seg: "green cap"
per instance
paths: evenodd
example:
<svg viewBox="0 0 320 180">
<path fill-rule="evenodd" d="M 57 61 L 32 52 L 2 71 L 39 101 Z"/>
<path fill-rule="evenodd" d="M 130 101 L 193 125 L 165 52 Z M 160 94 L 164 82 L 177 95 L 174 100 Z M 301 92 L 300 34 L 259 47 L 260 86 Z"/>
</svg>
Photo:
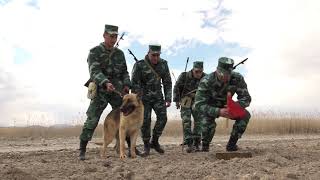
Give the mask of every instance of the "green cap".
<svg viewBox="0 0 320 180">
<path fill-rule="evenodd" d="M 118 34 L 118 26 L 110 25 L 106 24 L 105 27 L 105 33 L 112 34 Z"/>
<path fill-rule="evenodd" d="M 193 68 L 196 68 L 203 69 L 203 62 L 201 61 L 195 61 L 193 64 Z"/>
<path fill-rule="evenodd" d="M 161 45 L 149 45 L 149 52 L 154 53 L 159 53 L 160 55 L 161 51 Z"/>
<path fill-rule="evenodd" d="M 218 61 L 218 65 L 217 69 L 227 72 L 231 72 L 233 70 L 234 60 L 230 58 L 224 57 L 220 57 Z"/>
</svg>

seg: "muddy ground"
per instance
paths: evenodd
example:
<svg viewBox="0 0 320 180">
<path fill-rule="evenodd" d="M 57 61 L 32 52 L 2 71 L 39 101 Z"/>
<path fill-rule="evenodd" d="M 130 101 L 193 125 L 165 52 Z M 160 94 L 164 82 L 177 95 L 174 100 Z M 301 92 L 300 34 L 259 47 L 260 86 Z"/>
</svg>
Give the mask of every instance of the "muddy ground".
<svg viewBox="0 0 320 180">
<path fill-rule="evenodd" d="M 132 159 L 128 158 L 124 161 L 120 160 L 111 145 L 108 149 L 108 158 L 102 160 L 99 155 L 99 146 L 94 142 L 101 142 L 101 139 L 94 139 L 89 145 L 86 161 L 78 161 L 78 138 L 32 139 L 18 139 L 12 140 L 4 139 L 0 139 L 0 179 L 24 179 L 28 180 L 37 179 L 73 179 L 77 180 L 94 179 L 155 179 L 159 180 L 166 179 L 320 179 L 320 135 L 253 136 L 244 136 L 239 143 L 242 152 L 252 152 L 253 158 L 236 158 L 229 160 L 220 160 L 216 158 L 215 153 L 224 151 L 228 136 L 216 136 L 212 142 L 210 152 L 202 153 L 194 153 L 188 154 L 182 151 L 182 147 L 180 146 L 181 138 L 174 138 L 162 137 L 161 142 L 166 151 L 164 155 L 161 155 L 152 150 L 150 157 Z M 139 141 L 138 149 L 142 149 L 141 142 Z"/>
</svg>

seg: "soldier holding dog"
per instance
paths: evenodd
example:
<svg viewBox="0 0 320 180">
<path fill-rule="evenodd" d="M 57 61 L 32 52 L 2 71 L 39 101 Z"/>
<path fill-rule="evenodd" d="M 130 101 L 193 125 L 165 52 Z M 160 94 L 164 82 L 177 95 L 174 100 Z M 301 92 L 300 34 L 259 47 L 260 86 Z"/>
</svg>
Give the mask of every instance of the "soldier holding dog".
<svg viewBox="0 0 320 180">
<path fill-rule="evenodd" d="M 86 147 L 88 143 L 92 138 L 94 131 L 98 124 L 101 115 L 104 110 L 110 103 L 113 109 L 120 107 L 122 102 L 122 99 L 119 93 L 115 93 L 117 92 L 128 93 L 131 85 L 129 75 L 127 70 L 127 66 L 124 54 L 121 50 L 114 46 L 117 40 L 118 36 L 118 27 L 113 25 L 105 25 L 105 29 L 103 35 L 104 41 L 97 46 L 91 49 L 87 59 L 90 74 L 90 78 L 92 82 L 89 87 L 96 87 L 94 93 L 90 95 L 91 101 L 87 111 L 87 118 L 83 126 L 82 132 L 80 136 L 80 160 L 84 160 L 85 158 Z"/>
</svg>

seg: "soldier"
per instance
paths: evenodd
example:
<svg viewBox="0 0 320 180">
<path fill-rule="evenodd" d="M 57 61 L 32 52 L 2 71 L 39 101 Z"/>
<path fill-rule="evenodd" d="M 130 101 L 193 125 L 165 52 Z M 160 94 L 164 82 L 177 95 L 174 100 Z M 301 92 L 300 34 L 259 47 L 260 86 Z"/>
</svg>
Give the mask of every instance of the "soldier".
<svg viewBox="0 0 320 180">
<path fill-rule="evenodd" d="M 197 90 L 195 100 L 195 109 L 201 113 L 201 117 L 203 122 L 202 143 L 202 151 L 209 152 L 209 145 L 213 137 L 215 132 L 216 124 L 215 119 L 219 117 L 223 117 L 236 120 L 233 126 L 230 138 L 226 147 L 226 151 L 237 151 L 238 149 L 236 144 L 238 140 L 242 135 L 245 131 L 248 123 L 251 116 L 249 112 L 245 110 L 246 113 L 244 117 L 235 119 L 229 113 L 228 107 L 226 109 L 227 93 L 230 92 L 233 96 L 236 92 L 239 105 L 243 108 L 249 107 L 251 101 L 251 97 L 248 91 L 246 83 L 242 75 L 238 73 L 233 71 L 234 60 L 226 57 L 221 57 L 218 62 L 218 66 L 215 72 L 209 74 L 202 79 Z"/>
<path fill-rule="evenodd" d="M 110 102 L 112 109 L 120 107 L 122 102 L 122 99 L 118 92 L 128 93 L 130 85 L 131 85 L 124 54 L 121 50 L 115 47 L 114 46 L 117 40 L 118 32 L 118 27 L 111 25 L 105 25 L 105 28 L 103 36 L 105 40 L 97 46 L 91 49 L 87 61 L 89 66 L 90 78 L 97 86 L 97 91 L 95 97 L 91 97 L 91 101 L 87 111 L 87 118 L 84 124 L 80 138 L 80 160 L 84 160 L 85 156 L 86 148 L 87 144 L 91 139 L 95 129 L 98 124 L 100 117 L 102 113 Z"/>
<path fill-rule="evenodd" d="M 187 153 L 193 152 L 193 144 L 196 151 L 199 151 L 199 146 L 201 139 L 201 121 L 198 117 L 196 113 L 192 108 L 194 101 L 195 95 L 201 78 L 205 76 L 205 74 L 203 71 L 203 61 L 196 61 L 193 65 L 193 69 L 188 72 L 184 72 L 180 74 L 176 83 L 174 87 L 174 96 L 173 100 L 176 104 L 177 109 L 181 107 L 181 111 L 180 109 L 181 114 L 183 129 L 183 134 L 184 136 L 183 143 L 188 145 Z M 192 133 L 191 126 L 191 114 L 194 119 L 194 124 L 193 131 Z"/>
<path fill-rule="evenodd" d="M 144 144 L 144 155 L 147 156 L 150 152 L 150 148 L 153 148 L 162 155 L 164 152 L 159 143 L 159 139 L 166 124 L 167 120 L 167 112 L 166 107 L 169 107 L 171 103 L 172 93 L 172 84 L 169 70 L 168 65 L 166 60 L 160 58 L 161 50 L 161 45 L 149 45 L 149 49 L 148 53 L 143 60 L 138 61 L 134 65 L 132 73 L 132 88 L 133 92 L 137 92 L 142 91 L 143 93 L 142 100 L 144 104 L 144 121 L 141 129 L 142 137 Z M 152 109 L 155 111 L 157 119 L 153 129 L 151 142 L 150 143 L 151 133 L 151 115 Z M 164 90 L 164 98 L 162 91 L 162 83 Z"/>
</svg>

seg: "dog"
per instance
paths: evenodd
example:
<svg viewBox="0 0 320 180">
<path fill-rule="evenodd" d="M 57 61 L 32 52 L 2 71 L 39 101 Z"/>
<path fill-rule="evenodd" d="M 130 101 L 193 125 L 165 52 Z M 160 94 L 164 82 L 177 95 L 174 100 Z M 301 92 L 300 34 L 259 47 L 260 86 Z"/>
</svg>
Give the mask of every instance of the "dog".
<svg viewBox="0 0 320 180">
<path fill-rule="evenodd" d="M 131 158 L 136 158 L 136 141 L 140 131 L 140 129 L 143 123 L 144 111 L 144 106 L 141 99 L 141 93 L 136 94 L 130 93 L 123 96 L 123 102 L 120 108 L 115 109 L 110 112 L 105 119 L 103 129 L 103 146 L 101 152 L 101 157 L 106 157 L 106 150 L 107 146 L 108 146 L 116 136 L 116 144 L 120 144 L 120 159 L 126 158 L 125 151 L 125 143 L 126 137 L 130 138 L 130 145 L 129 150 Z"/>
</svg>

